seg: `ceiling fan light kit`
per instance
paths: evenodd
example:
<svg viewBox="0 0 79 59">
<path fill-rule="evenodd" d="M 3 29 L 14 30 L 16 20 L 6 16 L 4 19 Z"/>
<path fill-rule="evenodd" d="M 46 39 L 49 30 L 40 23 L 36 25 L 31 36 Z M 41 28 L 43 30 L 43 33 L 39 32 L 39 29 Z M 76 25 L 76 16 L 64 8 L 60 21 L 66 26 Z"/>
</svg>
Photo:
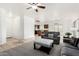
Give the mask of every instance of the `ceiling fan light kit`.
<svg viewBox="0 0 79 59">
<path fill-rule="evenodd" d="M 33 9 L 37 9 L 37 6 L 32 6 Z"/>
<path fill-rule="evenodd" d="M 36 12 L 38 12 L 38 9 L 35 9 Z"/>
<path fill-rule="evenodd" d="M 37 12 L 38 12 L 38 8 L 43 9 L 45 9 L 47 7 L 39 3 L 27 3 L 31 5 L 32 6 L 25 9 L 31 9 L 31 8 L 35 10 Z"/>
</svg>

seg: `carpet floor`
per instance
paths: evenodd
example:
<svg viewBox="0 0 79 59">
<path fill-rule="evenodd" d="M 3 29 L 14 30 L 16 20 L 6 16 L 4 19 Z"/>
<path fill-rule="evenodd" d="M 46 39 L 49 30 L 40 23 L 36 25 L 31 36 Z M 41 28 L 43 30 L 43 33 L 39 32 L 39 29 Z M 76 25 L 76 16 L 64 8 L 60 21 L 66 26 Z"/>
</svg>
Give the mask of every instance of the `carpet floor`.
<svg viewBox="0 0 79 59">
<path fill-rule="evenodd" d="M 0 52 L 0 56 L 60 56 L 61 49 L 61 45 L 55 45 L 54 43 L 54 46 L 51 50 L 49 55 L 42 51 L 38 50 L 34 50 L 33 47 L 33 43 L 35 42 L 31 41 L 26 43 L 25 43 L 19 46 L 9 49 L 5 51 Z"/>
</svg>

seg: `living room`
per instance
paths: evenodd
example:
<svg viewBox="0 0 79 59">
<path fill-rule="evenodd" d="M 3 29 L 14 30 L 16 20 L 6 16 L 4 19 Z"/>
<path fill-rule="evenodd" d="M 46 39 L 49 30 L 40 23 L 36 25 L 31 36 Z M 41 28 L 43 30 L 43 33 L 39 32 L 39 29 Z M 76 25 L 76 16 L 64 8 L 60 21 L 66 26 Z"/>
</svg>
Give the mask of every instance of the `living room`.
<svg viewBox="0 0 79 59">
<path fill-rule="evenodd" d="M 79 4 L 77 3 L 12 3 L 14 4 L 10 3 L 4 3 L 0 4 L 0 17 L 1 15 L 0 22 L 0 29 L 3 29 L 1 30 L 0 31 L 0 39 L 1 37 L 0 42 L 1 46 L 0 47 L 1 48 L 0 51 L 0 55 L 4 56 L 4 55 L 8 56 L 6 55 L 17 56 L 61 56 L 65 55 L 70 56 L 75 56 L 79 55 L 78 48 L 77 44 L 78 46 L 79 30 Z M 74 51 L 74 53 L 71 52 Z M 70 52 L 67 51 L 69 50 Z M 77 43 L 76 41 L 77 39 Z"/>
</svg>

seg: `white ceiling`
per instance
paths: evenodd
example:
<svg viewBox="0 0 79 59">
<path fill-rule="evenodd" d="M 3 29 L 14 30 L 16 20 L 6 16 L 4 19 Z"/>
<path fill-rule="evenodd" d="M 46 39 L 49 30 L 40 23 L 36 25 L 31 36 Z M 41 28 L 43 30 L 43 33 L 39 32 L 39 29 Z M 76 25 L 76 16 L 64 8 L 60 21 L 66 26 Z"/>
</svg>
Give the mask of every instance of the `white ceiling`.
<svg viewBox="0 0 79 59">
<path fill-rule="evenodd" d="M 64 20 L 62 19 L 67 20 L 72 20 L 72 21 L 78 18 L 79 18 L 79 3 L 49 3 L 45 4 L 44 2 L 44 5 L 46 5 L 46 9 L 44 10 L 39 11 L 38 15 L 39 13 L 38 17 L 41 18 L 41 17 L 43 18 L 39 20 L 43 21 L 47 21 L 51 20 L 49 21 L 56 20 Z"/>
<path fill-rule="evenodd" d="M 0 8 L 1 8 L 7 11 L 8 12 L 12 12 L 13 14 L 17 14 L 18 15 L 24 12 L 24 4 L 20 3 L 0 3 Z"/>
<path fill-rule="evenodd" d="M 79 3 L 43 3 L 46 7 L 46 9 L 42 10 L 44 9 L 39 9 L 39 12 L 37 13 L 32 9 L 29 10 L 25 9 L 31 5 L 20 3 L 0 3 L 0 8 L 3 8 L 7 10 L 8 11 L 10 11 L 14 13 L 19 15 L 20 14 L 24 13 L 26 15 L 30 17 L 32 17 L 36 19 L 37 18 L 39 18 L 39 20 L 43 21 L 47 21 L 51 20 L 49 21 L 56 20 L 63 20 L 64 19 L 69 20 L 73 20 L 79 18 Z"/>
</svg>

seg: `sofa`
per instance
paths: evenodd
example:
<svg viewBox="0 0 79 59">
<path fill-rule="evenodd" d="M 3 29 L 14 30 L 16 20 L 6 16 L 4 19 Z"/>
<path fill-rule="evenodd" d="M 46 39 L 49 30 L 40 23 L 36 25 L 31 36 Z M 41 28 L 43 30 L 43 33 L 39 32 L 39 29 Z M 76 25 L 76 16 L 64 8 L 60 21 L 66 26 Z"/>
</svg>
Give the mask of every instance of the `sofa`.
<svg viewBox="0 0 79 59">
<path fill-rule="evenodd" d="M 79 38 L 71 39 L 73 40 L 72 44 L 73 42 L 73 46 L 71 43 L 65 42 L 63 44 L 61 48 L 61 56 L 79 56 Z"/>
<path fill-rule="evenodd" d="M 52 44 L 59 44 L 60 42 L 60 32 L 44 32 L 44 35 L 43 33 L 42 38 L 54 40 L 54 43 Z"/>
</svg>

